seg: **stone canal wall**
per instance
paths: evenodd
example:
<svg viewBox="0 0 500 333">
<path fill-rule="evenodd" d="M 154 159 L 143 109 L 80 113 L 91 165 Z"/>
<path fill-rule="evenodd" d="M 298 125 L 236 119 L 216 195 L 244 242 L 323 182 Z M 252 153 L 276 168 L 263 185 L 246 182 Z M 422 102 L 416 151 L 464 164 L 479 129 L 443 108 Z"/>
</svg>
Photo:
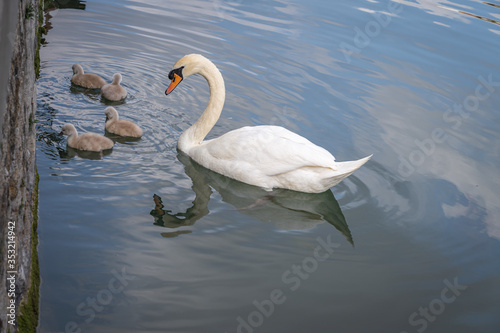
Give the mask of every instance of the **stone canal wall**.
<svg viewBox="0 0 500 333">
<path fill-rule="evenodd" d="M 35 128 L 36 90 L 35 55 L 37 49 L 40 11 L 38 0 L 1 0 L 0 6 L 0 165 L 0 332 L 35 332 L 38 315 L 38 262 L 36 254 L 37 193 Z"/>
</svg>

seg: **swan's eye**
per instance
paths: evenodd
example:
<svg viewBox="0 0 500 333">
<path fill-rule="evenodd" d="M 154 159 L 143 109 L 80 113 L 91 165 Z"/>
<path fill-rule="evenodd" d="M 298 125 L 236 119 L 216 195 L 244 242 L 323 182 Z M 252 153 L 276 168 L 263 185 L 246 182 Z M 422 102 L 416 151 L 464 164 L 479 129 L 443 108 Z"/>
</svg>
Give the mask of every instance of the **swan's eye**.
<svg viewBox="0 0 500 333">
<path fill-rule="evenodd" d="M 170 71 L 168 77 L 170 80 L 175 81 L 175 75 L 179 76 L 181 79 L 183 78 L 182 71 L 184 67 L 184 66 L 177 68 Z"/>
</svg>

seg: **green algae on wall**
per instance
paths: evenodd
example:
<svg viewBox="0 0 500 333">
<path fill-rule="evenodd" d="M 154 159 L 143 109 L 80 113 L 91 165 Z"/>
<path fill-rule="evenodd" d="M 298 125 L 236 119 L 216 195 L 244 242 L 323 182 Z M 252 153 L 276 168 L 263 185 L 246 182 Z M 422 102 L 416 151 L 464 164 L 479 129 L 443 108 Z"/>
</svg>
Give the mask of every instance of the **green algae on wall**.
<svg viewBox="0 0 500 333">
<path fill-rule="evenodd" d="M 18 327 L 18 331 L 24 333 L 36 333 L 38 324 L 39 314 L 39 297 L 40 277 L 40 273 L 37 246 L 38 248 L 38 236 L 37 232 L 38 224 L 38 200 L 39 176 L 36 170 L 35 181 L 35 185 L 33 193 L 33 202 L 32 207 L 33 221 L 31 231 L 31 269 L 30 278 L 31 284 L 27 294 L 27 300 L 19 308 L 19 315 L 17 319 Z"/>
</svg>

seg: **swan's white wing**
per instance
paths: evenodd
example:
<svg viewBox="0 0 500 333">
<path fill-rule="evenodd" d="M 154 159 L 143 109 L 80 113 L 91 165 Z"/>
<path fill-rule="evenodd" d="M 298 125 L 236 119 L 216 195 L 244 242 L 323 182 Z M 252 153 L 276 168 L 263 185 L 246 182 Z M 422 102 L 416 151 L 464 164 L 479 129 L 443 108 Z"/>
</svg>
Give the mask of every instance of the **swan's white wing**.
<svg viewBox="0 0 500 333">
<path fill-rule="evenodd" d="M 229 166 L 225 163 L 236 163 L 232 168 L 243 168 L 247 165 L 258 169 L 263 173 L 270 176 L 286 173 L 304 167 L 323 167 L 335 170 L 336 166 L 335 159 L 327 150 L 312 143 L 303 137 L 284 128 L 276 126 L 256 126 L 254 127 L 244 127 L 227 133 L 218 138 L 204 142 L 201 146 L 197 147 L 198 153 L 193 152 L 196 161 L 200 158 L 201 165 L 205 161 L 215 159 L 221 165 Z"/>
</svg>

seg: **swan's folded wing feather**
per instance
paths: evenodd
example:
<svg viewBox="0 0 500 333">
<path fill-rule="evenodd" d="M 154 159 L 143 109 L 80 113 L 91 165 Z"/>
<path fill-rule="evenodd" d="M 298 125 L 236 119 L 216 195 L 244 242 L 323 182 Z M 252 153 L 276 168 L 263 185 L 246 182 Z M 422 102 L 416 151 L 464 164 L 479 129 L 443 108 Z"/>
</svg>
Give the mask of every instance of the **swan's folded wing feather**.
<svg viewBox="0 0 500 333">
<path fill-rule="evenodd" d="M 207 153 L 218 160 L 223 164 L 227 161 L 235 161 L 239 164 L 246 163 L 254 168 L 258 168 L 264 173 L 270 176 L 282 174 L 305 167 L 320 167 L 329 168 L 335 171 L 336 167 L 335 159 L 327 150 L 312 143 L 303 137 L 281 127 L 275 126 L 257 126 L 255 127 L 244 127 L 227 133 L 216 139 L 210 140 L 204 144 Z"/>
</svg>

